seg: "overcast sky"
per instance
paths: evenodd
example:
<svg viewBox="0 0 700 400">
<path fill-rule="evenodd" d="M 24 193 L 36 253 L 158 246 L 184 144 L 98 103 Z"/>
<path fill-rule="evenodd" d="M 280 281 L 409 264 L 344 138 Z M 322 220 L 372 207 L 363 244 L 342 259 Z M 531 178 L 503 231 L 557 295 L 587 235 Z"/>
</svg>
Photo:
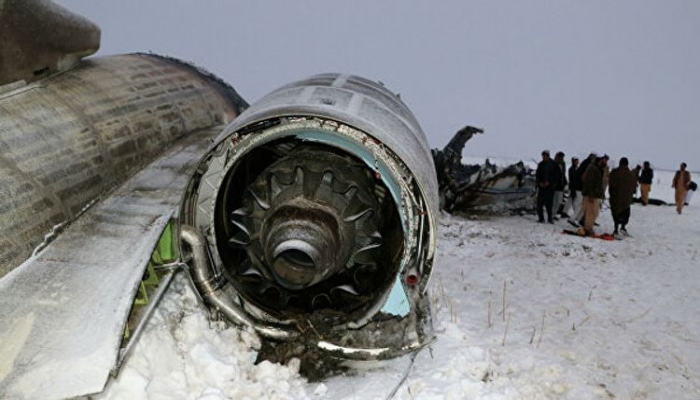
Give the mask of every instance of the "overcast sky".
<svg viewBox="0 0 700 400">
<path fill-rule="evenodd" d="M 250 104 L 283 84 L 322 72 L 351 73 L 384 82 L 389 89 L 399 93 L 420 122 L 432 147 L 443 147 L 457 130 L 468 124 L 482 127 L 487 131 L 467 144 L 465 155 L 538 159 L 541 149 L 562 150 L 568 155 L 584 155 L 592 151 L 605 152 L 615 159 L 625 154 L 634 162 L 648 159 L 658 168 L 674 169 L 684 160 L 691 170 L 700 170 L 700 1 L 694 0 L 535 0 L 488 1 L 452 0 L 413 2 L 398 0 L 197 1 L 173 0 L 126 1 L 56 0 L 60 4 L 93 20 L 102 28 L 101 55 L 145 51 L 177 57 L 204 67 L 230 83 Z"/>
</svg>

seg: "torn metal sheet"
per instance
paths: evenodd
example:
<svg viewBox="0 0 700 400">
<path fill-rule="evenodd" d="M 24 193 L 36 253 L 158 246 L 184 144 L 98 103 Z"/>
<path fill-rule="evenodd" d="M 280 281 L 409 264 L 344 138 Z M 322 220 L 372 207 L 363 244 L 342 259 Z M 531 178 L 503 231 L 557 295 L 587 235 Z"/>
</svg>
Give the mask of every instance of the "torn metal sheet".
<svg viewBox="0 0 700 400">
<path fill-rule="evenodd" d="M 441 208 L 449 212 L 483 209 L 495 211 L 502 211 L 520 209 L 529 209 L 533 207 L 533 197 L 535 193 L 534 172 L 521 161 L 504 167 L 490 163 L 488 159 L 481 165 L 466 165 L 462 163 L 462 152 L 467 141 L 477 134 L 483 133 L 483 129 L 468 126 L 458 131 L 442 151 L 434 148 L 432 152 L 435 163 L 438 178 Z"/>
<path fill-rule="evenodd" d="M 136 175 L 108 198 L 88 211 L 42 251 L 0 280 L 0 321 L 0 391 L 6 398 L 30 398 L 53 399 L 71 398 L 101 392 L 116 362 L 127 316 L 144 271 L 163 229 L 177 210 L 183 189 L 194 167 L 212 139 L 223 127 L 216 127 L 190 134 L 167 153 Z"/>
</svg>

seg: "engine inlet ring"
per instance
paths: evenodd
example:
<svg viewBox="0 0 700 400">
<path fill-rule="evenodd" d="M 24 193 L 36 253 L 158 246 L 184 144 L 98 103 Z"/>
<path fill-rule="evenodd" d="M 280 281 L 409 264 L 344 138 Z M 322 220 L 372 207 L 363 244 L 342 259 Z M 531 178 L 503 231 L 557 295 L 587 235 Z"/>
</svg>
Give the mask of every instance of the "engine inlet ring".
<svg viewBox="0 0 700 400">
<path fill-rule="evenodd" d="M 393 252 L 382 259 L 391 260 L 391 267 L 385 272 L 390 275 L 406 270 L 409 260 L 416 260 L 412 255 L 419 247 L 420 235 L 415 234 L 421 227 L 416 211 L 418 202 L 408 181 L 401 176 L 405 168 L 386 148 L 361 131 L 336 122 L 315 118 L 288 117 L 276 122 L 262 123 L 264 135 L 248 132 L 243 135 L 233 134 L 213 149 L 199 180 L 197 202 L 193 214 L 193 224 L 203 232 L 208 232 L 207 238 L 214 263 L 246 301 L 246 307 L 261 319 L 275 321 L 284 321 L 299 314 L 283 312 L 279 304 L 263 304 L 256 297 L 262 297 L 297 306 L 295 312 L 309 312 L 324 304 L 326 297 L 357 298 L 356 286 L 368 286 L 376 276 L 376 267 L 368 263 L 357 268 L 345 271 L 345 276 L 337 281 L 329 282 L 322 295 L 311 300 L 312 305 L 298 303 L 299 299 L 294 296 L 288 296 L 278 287 L 259 286 L 257 296 L 247 296 L 240 288 L 241 282 L 264 278 L 270 280 L 275 277 L 250 268 L 256 259 L 246 260 L 238 257 L 239 269 L 233 274 L 224 267 L 226 255 L 222 255 L 219 250 L 226 246 L 229 239 L 221 234 L 225 229 L 219 222 L 223 217 L 214 213 L 222 196 L 227 197 L 230 192 L 241 191 L 241 187 L 229 187 L 222 192 L 226 180 L 237 171 L 250 170 L 251 175 L 257 176 L 268 165 L 242 165 L 241 160 L 260 159 L 260 154 L 276 158 L 289 152 L 300 143 L 317 144 L 343 156 L 349 156 L 362 165 L 373 180 L 383 203 L 390 204 L 393 211 L 381 211 L 385 213 L 394 213 L 395 227 L 390 235 L 374 237 L 376 243 L 369 243 L 368 247 L 376 246 L 377 241 L 391 240 Z M 342 311 L 341 320 L 356 325 L 363 324 L 379 311 L 389 295 L 395 281 L 386 278 L 382 285 L 374 288 L 360 303 Z M 233 216 L 239 207 L 229 210 Z M 243 244 L 247 237 L 239 238 Z M 233 226 L 242 221 L 235 221 Z"/>
<path fill-rule="evenodd" d="M 389 249 L 402 249 L 402 243 L 383 248 L 383 231 L 400 231 L 401 227 L 395 206 L 386 195 L 386 189 L 365 164 L 355 158 L 327 146 L 288 139 L 268 144 L 265 151 L 274 149 L 271 163 L 255 176 L 248 176 L 248 171 L 261 169 L 248 167 L 248 163 L 257 163 L 264 158 L 260 150 L 254 150 L 227 173 L 218 196 L 214 225 L 218 243 L 226 243 L 226 247 L 219 246 L 219 254 L 226 271 L 237 290 L 250 302 L 279 317 L 325 309 L 348 314 L 368 306 L 378 292 L 385 290 L 391 275 L 396 273 L 398 266 L 382 260 L 394 260 L 399 257 Z M 226 189 L 230 184 L 250 181 L 244 192 Z M 386 235 L 396 241 L 397 233 Z"/>
</svg>

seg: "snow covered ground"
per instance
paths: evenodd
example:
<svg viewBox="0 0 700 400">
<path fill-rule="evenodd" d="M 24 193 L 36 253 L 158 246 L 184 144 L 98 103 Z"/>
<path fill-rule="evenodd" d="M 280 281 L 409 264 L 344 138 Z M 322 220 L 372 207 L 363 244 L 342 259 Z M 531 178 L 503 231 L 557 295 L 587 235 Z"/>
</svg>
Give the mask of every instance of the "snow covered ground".
<svg viewBox="0 0 700 400">
<path fill-rule="evenodd" d="M 700 310 L 698 239 L 700 235 L 700 197 L 678 216 L 672 206 L 633 206 L 629 230 L 632 237 L 617 242 L 563 235 L 561 230 L 570 226 L 563 220 L 554 225 L 535 223 L 535 216 L 489 217 L 458 217 L 444 214 L 440 224 L 439 257 L 432 284 L 433 310 L 438 340 L 415 357 L 396 360 L 381 368 L 332 378 L 322 383 L 309 383 L 298 374 L 298 365 L 253 364 L 258 339 L 252 334 L 209 322 L 184 278 L 176 279 L 118 378 L 97 399 L 307 399 L 336 398 L 462 399 L 700 399 Z M 658 171 L 651 196 L 672 202 L 671 172 Z M 609 210 L 601 212 L 599 232 L 612 230 Z"/>
</svg>

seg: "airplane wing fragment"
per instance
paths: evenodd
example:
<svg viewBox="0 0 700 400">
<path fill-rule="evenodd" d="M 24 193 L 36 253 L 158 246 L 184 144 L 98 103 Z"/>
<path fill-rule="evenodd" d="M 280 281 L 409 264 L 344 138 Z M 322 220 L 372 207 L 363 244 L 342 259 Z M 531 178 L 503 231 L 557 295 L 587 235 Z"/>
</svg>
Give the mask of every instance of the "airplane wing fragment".
<svg viewBox="0 0 700 400">
<path fill-rule="evenodd" d="M 126 320 L 136 291 L 161 233 L 177 209 L 192 166 L 198 161 L 212 139 L 224 127 L 214 127 L 191 134 L 177 144 L 174 149 L 137 174 L 107 199 L 89 210 L 42 251 L 0 280 L 0 318 L 4 323 L 0 330 L 0 392 L 11 398 L 69 398 L 101 392 L 116 362 Z"/>
</svg>

